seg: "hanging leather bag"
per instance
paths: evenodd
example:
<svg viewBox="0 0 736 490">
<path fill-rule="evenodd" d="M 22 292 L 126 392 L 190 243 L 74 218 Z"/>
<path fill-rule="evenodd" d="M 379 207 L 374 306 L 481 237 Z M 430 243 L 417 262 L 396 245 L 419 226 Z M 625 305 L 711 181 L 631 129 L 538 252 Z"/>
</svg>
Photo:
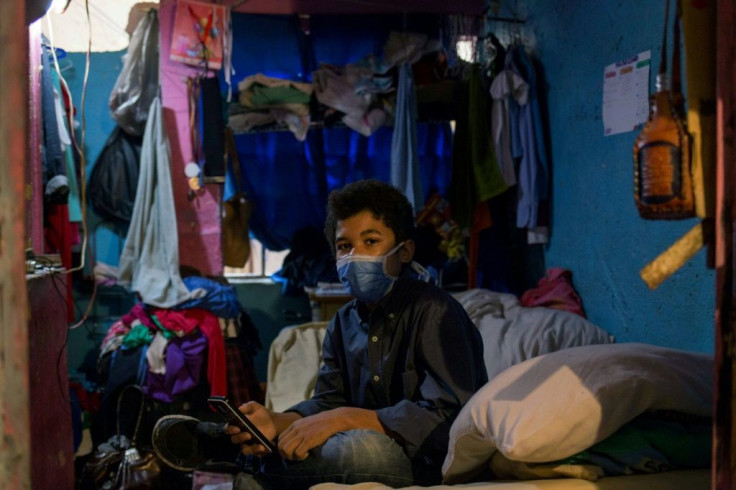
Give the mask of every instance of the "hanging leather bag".
<svg viewBox="0 0 736 490">
<path fill-rule="evenodd" d="M 635 202 L 641 217 L 647 219 L 682 219 L 694 216 L 695 210 L 690 160 L 690 136 L 686 131 L 680 77 L 680 5 L 678 0 L 675 19 L 671 85 L 667 69 L 667 37 L 669 10 L 669 0 L 665 8 L 665 22 L 660 70 L 657 76 L 656 92 L 651 99 L 649 118 L 634 144 L 634 164 Z"/>
<path fill-rule="evenodd" d="M 223 202 L 221 227 L 223 260 L 224 266 L 239 268 L 244 267 L 250 256 L 249 220 L 253 207 L 252 202 L 248 201 L 246 192 L 238 190 L 231 198 Z M 232 132 L 228 127 L 225 131 L 225 142 L 227 159 L 231 162 L 236 189 L 240 189 L 241 183 L 241 175 L 238 155 Z"/>
</svg>

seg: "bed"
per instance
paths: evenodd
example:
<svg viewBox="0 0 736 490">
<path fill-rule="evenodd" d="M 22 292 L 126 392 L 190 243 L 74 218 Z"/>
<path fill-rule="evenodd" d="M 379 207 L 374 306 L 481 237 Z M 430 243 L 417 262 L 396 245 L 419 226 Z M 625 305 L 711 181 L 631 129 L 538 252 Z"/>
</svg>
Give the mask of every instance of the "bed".
<svg viewBox="0 0 736 490">
<path fill-rule="evenodd" d="M 428 487 L 413 486 L 405 487 L 399 490 L 417 490 L 421 489 L 448 490 L 459 488 L 468 488 L 478 490 L 681 490 L 694 490 L 710 488 L 711 477 L 709 468 L 698 470 L 679 470 L 655 474 L 620 476 L 604 478 L 596 482 L 576 478 L 531 480 L 523 481 L 493 481 L 451 485 L 440 485 Z M 327 483 L 314 486 L 309 490 L 385 490 L 389 488 L 384 485 L 369 482 L 355 485 L 347 485 Z"/>
<path fill-rule="evenodd" d="M 617 343 L 607 332 L 579 315 L 557 309 L 522 307 L 515 296 L 475 288 L 456 295 L 481 333 L 489 382 L 465 405 L 451 428 L 448 454 L 443 465 L 443 485 L 426 488 L 553 489 L 710 489 L 712 432 L 714 358 L 710 355 L 639 343 Z M 279 411 L 310 395 L 319 366 L 319 349 L 327 322 L 285 328 L 270 347 L 266 406 Z M 355 485 L 325 484 L 314 486 L 313 490 L 353 489 L 358 490 L 384 489 L 389 487 L 371 482 Z"/>
</svg>

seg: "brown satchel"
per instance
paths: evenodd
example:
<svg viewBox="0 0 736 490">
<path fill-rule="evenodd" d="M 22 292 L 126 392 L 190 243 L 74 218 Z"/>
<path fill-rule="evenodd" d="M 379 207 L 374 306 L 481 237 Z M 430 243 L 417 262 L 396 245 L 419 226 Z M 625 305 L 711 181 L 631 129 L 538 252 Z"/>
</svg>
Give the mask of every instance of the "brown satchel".
<svg viewBox="0 0 736 490">
<path fill-rule="evenodd" d="M 221 227 L 222 233 L 222 242 L 223 262 L 225 266 L 240 268 L 244 267 L 250 255 L 249 219 L 254 205 L 247 199 L 247 194 L 241 190 L 223 203 Z M 241 184 L 241 176 L 238 156 L 231 129 L 225 129 L 226 155 L 232 163 L 233 174 L 238 190 Z"/>
<path fill-rule="evenodd" d="M 675 19 L 673 59 L 672 64 L 672 86 L 670 86 L 667 70 L 667 30 L 669 7 L 669 0 L 666 1 L 665 22 L 660 70 L 656 80 L 656 92 L 651 99 L 649 118 L 634 144 L 634 168 L 635 200 L 640 216 L 646 219 L 683 219 L 695 216 L 694 199 L 690 166 L 690 135 L 686 132 L 680 78 L 680 4 L 678 0 Z"/>
<path fill-rule="evenodd" d="M 100 444 L 96 451 L 84 465 L 81 486 L 83 490 L 116 489 L 128 490 L 135 489 L 155 489 L 160 487 L 161 464 L 157 455 L 152 451 L 136 447 L 136 440 L 144 408 L 144 396 L 141 389 L 136 385 L 129 385 L 122 390 L 118 398 L 117 409 L 117 434 L 104 443 Z M 140 395 L 140 406 L 131 440 L 121 433 L 120 425 L 121 415 L 121 407 L 124 396 L 131 390 L 137 390 Z"/>
</svg>

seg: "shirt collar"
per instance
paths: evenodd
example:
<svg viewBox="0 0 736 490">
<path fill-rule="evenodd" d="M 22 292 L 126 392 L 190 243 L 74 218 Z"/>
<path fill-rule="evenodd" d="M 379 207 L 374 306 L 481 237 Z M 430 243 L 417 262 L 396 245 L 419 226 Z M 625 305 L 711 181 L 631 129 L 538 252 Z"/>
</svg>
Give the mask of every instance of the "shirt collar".
<svg viewBox="0 0 736 490">
<path fill-rule="evenodd" d="M 362 321 L 367 321 L 371 315 L 380 312 L 381 316 L 388 317 L 393 313 L 396 318 L 407 304 L 406 300 L 410 289 L 408 284 L 415 280 L 411 275 L 409 271 L 405 268 L 400 275 L 389 292 L 385 296 L 381 298 L 373 309 L 368 309 L 367 305 L 361 301 L 355 300 L 357 313 L 358 313 Z"/>
</svg>

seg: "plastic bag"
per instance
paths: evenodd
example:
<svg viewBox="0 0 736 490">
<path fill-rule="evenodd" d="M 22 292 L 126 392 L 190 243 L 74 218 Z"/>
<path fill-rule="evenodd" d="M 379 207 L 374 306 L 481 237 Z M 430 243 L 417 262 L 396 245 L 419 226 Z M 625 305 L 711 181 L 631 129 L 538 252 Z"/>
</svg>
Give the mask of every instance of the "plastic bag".
<svg viewBox="0 0 736 490">
<path fill-rule="evenodd" d="M 138 183 L 142 137 L 127 134 L 117 125 L 106 142 L 104 147 L 97 159 L 91 173 L 88 188 L 88 197 L 97 214 L 104 219 L 117 223 L 126 224 L 130 222 L 135 201 Z"/>
<path fill-rule="evenodd" d="M 109 106 L 112 117 L 123 130 L 129 134 L 136 135 L 143 135 L 151 103 L 158 92 L 159 42 L 159 30 L 158 15 L 156 9 L 151 9 L 134 30 L 128 49 L 123 59 L 123 66 L 110 95 Z"/>
</svg>

